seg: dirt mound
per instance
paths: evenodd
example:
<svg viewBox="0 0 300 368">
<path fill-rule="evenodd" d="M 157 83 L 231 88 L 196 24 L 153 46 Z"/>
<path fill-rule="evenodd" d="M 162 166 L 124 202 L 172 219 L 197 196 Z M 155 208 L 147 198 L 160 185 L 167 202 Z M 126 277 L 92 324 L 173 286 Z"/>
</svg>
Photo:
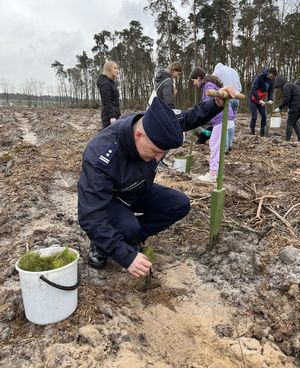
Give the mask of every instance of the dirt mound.
<svg viewBox="0 0 300 368">
<path fill-rule="evenodd" d="M 248 135 L 248 116 L 239 114 L 236 125 L 236 137 L 233 150 L 226 158 L 224 184 L 227 191 L 221 240 L 211 251 L 207 249 L 209 226 L 210 193 L 214 186 L 200 183 L 196 175 L 208 171 L 208 146 L 196 146 L 191 175 L 182 174 L 169 168 L 159 169 L 157 181 L 181 190 L 191 197 L 192 209 L 187 217 L 148 242 L 156 248 L 154 277 L 146 287 L 144 281 L 135 279 L 113 262 L 109 262 L 106 269 L 99 271 L 87 267 L 86 260 L 89 244 L 86 236 L 77 223 L 77 198 L 76 185 L 80 170 L 82 153 L 87 143 L 99 130 L 99 112 L 95 110 L 56 110 L 0 108 L 1 149 L 0 154 L 1 198 L 0 331 L 1 365 L 15 367 L 93 367 L 220 368 L 295 367 L 300 366 L 298 358 L 300 351 L 299 319 L 300 249 L 300 207 L 299 202 L 300 168 L 300 145 L 285 142 L 283 128 L 269 131 L 269 138 Z M 40 326 L 30 323 L 25 318 L 18 276 L 14 269 L 14 264 L 27 248 L 34 250 L 54 244 L 69 245 L 80 252 L 82 259 L 80 265 L 82 282 L 79 292 L 79 304 L 74 314 L 64 321 L 53 325 Z M 187 152 L 187 142 L 184 147 L 170 153 L 168 157 L 170 163 L 176 155 Z"/>
</svg>

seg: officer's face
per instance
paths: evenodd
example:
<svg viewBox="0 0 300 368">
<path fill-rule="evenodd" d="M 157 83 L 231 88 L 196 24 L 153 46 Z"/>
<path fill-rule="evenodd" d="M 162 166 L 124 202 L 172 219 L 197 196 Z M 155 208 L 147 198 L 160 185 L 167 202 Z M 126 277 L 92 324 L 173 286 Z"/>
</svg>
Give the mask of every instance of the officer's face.
<svg viewBox="0 0 300 368">
<path fill-rule="evenodd" d="M 149 162 L 153 160 L 154 159 L 158 162 L 166 151 L 160 149 L 156 146 L 155 146 L 142 129 L 140 130 L 138 129 L 135 133 L 135 139 L 136 147 L 139 153 L 139 154 L 144 161 Z"/>
</svg>

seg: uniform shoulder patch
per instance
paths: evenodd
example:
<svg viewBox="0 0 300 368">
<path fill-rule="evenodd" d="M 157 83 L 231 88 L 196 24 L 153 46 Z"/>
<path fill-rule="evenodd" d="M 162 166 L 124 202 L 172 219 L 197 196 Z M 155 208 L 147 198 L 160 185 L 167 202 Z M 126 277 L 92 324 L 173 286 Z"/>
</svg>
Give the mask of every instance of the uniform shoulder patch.
<svg viewBox="0 0 300 368">
<path fill-rule="evenodd" d="M 103 150 L 101 150 L 98 159 L 99 157 L 100 162 L 106 165 L 108 165 L 113 157 L 117 151 L 119 146 L 117 141 L 114 142 L 107 147 L 103 148 Z"/>
</svg>

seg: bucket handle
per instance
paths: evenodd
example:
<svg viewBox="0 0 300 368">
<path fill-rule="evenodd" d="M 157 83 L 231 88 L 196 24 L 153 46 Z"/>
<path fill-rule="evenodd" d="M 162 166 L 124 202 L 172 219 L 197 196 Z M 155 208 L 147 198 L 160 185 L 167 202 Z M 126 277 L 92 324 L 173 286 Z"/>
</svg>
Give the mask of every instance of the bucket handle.
<svg viewBox="0 0 300 368">
<path fill-rule="evenodd" d="M 66 286 L 60 285 L 49 280 L 43 275 L 40 276 L 41 281 L 42 280 L 51 286 L 61 290 L 70 291 L 75 290 L 79 287 L 80 283 L 80 274 L 78 269 L 77 278 L 77 283 L 75 285 L 71 286 Z"/>
</svg>

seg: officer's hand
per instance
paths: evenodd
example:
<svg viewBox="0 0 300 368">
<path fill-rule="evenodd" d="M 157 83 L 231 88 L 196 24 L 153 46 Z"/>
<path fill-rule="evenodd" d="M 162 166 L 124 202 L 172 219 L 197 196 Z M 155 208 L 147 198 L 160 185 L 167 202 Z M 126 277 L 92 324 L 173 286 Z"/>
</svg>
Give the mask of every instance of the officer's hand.
<svg viewBox="0 0 300 368">
<path fill-rule="evenodd" d="M 144 254 L 140 253 L 139 252 L 131 264 L 128 268 L 128 272 L 137 277 L 144 276 L 148 273 L 152 265 L 152 264 Z"/>
<path fill-rule="evenodd" d="M 259 104 L 262 106 L 265 106 L 265 102 L 263 100 L 259 100 Z"/>
<path fill-rule="evenodd" d="M 270 106 L 271 104 L 272 106 L 273 102 L 272 100 L 268 100 L 267 102 Z"/>
<path fill-rule="evenodd" d="M 278 107 L 275 109 L 274 110 L 275 113 L 279 113 L 280 111 L 280 109 Z"/>
</svg>

